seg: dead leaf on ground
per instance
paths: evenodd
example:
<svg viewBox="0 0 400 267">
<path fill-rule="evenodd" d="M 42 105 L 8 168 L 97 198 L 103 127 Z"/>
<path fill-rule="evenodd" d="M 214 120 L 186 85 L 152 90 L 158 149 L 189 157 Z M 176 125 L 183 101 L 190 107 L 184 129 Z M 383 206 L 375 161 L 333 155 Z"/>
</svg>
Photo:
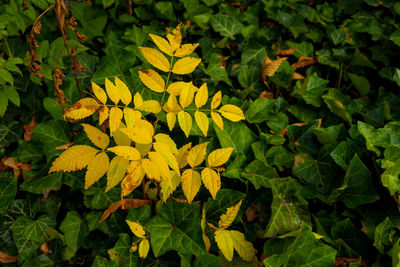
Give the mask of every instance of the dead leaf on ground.
<svg viewBox="0 0 400 267">
<path fill-rule="evenodd" d="M 306 78 L 302 75 L 296 72 L 294 73 L 290 76 L 294 79 L 304 79 Z"/>
<path fill-rule="evenodd" d="M 273 76 L 283 62 L 287 60 L 287 57 L 279 58 L 275 60 L 272 61 L 270 58 L 266 57 L 264 61 L 264 65 L 263 65 L 261 73 L 262 79 L 265 85 L 269 88 L 269 86 L 266 80 L 267 80 L 267 77 L 269 77 Z"/>
<path fill-rule="evenodd" d="M 295 53 L 296 50 L 292 48 L 288 48 L 290 49 L 280 50 L 278 50 L 277 53 L 277 55 L 284 56 L 288 56 L 294 53 Z"/>
<path fill-rule="evenodd" d="M 311 57 L 300 56 L 300 57 L 297 63 L 292 64 L 291 67 L 294 69 L 307 67 L 306 66 L 314 65 L 317 61 L 317 56 Z"/>
<path fill-rule="evenodd" d="M 35 120 L 34 116 L 32 116 L 32 119 L 30 123 L 25 125 L 24 126 L 24 131 L 25 129 L 24 135 L 24 139 L 25 141 L 29 141 L 31 140 L 33 136 L 33 132 L 32 131 L 38 124 Z"/>
<path fill-rule="evenodd" d="M 247 221 L 249 222 L 253 222 L 255 220 L 259 217 L 261 212 L 261 208 L 260 205 L 255 204 L 251 204 L 246 210 L 245 212 Z"/>
<path fill-rule="evenodd" d="M 18 256 L 12 256 L 4 252 L 0 251 L 0 263 L 8 264 L 17 262 L 18 258 Z"/>
<path fill-rule="evenodd" d="M 24 181 L 25 179 L 25 172 L 29 171 L 31 168 L 30 164 L 25 163 L 17 162 L 15 158 L 11 157 L 7 158 L 8 157 L 4 157 L 0 162 L 0 171 L 9 170 L 11 169 L 13 171 L 13 175 L 16 179 L 17 178 L 22 174 Z"/>
<path fill-rule="evenodd" d="M 274 95 L 273 92 L 267 91 L 265 90 L 257 97 L 260 98 L 274 99 Z"/>
</svg>

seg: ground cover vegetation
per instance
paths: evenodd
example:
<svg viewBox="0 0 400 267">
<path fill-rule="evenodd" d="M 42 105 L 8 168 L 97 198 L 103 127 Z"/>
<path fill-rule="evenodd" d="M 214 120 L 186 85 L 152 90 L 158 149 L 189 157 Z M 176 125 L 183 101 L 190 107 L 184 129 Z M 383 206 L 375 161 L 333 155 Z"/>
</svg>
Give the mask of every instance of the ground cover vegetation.
<svg viewBox="0 0 400 267">
<path fill-rule="evenodd" d="M 342 266 L 398 266 L 400 262 L 400 140 L 400 72 L 398 61 L 400 50 L 400 3 L 391 0 L 321 1 L 308 0 L 266 1 L 181 0 L 177 1 L 131 0 L 5 0 L 0 3 L 0 261 L 5 266 Z"/>
</svg>

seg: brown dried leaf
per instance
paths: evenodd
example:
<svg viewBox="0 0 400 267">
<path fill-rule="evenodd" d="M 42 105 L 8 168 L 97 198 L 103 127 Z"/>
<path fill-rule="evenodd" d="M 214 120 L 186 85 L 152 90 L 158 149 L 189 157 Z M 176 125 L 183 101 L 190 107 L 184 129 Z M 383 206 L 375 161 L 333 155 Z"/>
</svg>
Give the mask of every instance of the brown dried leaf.
<svg viewBox="0 0 400 267">
<path fill-rule="evenodd" d="M 261 212 L 261 208 L 260 205 L 252 204 L 248 207 L 245 212 L 247 221 L 249 222 L 253 222 L 255 220 L 259 217 Z"/>
<path fill-rule="evenodd" d="M 290 49 L 282 50 L 278 50 L 277 53 L 278 56 L 288 56 L 294 53 L 296 50 L 292 48 L 288 48 Z"/>
<path fill-rule="evenodd" d="M 302 75 L 296 72 L 294 73 L 290 76 L 294 79 L 304 79 L 306 78 Z"/>
<path fill-rule="evenodd" d="M 22 171 L 22 176 L 24 180 L 26 180 L 25 173 L 26 172 L 31 170 L 31 165 L 27 163 L 23 163 L 19 162 L 15 165 Z"/>
<path fill-rule="evenodd" d="M 65 17 L 67 13 L 67 10 L 63 0 L 56 0 L 55 2 L 55 6 L 57 21 L 60 31 L 64 37 L 65 34 Z"/>
<path fill-rule="evenodd" d="M 24 136 L 24 140 L 26 141 L 30 141 L 33 135 L 33 133 L 32 131 L 38 124 L 35 120 L 34 116 L 32 116 L 32 119 L 30 123 L 25 125 L 24 126 L 24 131 L 25 129 Z"/>
<path fill-rule="evenodd" d="M 61 69 L 55 69 L 53 74 L 54 86 L 55 90 L 55 94 L 57 102 L 65 111 L 66 107 L 62 104 L 68 101 L 67 100 L 65 97 L 64 92 L 60 87 L 62 84 L 65 77 L 65 75 Z"/>
<path fill-rule="evenodd" d="M 269 91 L 265 91 L 267 90 L 264 91 L 257 97 L 260 98 L 274 99 L 274 93 Z"/>
<path fill-rule="evenodd" d="M 311 57 L 300 56 L 300 57 L 297 63 L 292 64 L 291 67 L 294 69 L 307 67 L 306 66 L 314 65 L 317 61 L 317 56 Z"/>
<path fill-rule="evenodd" d="M 13 263 L 17 262 L 18 258 L 18 256 L 12 256 L 4 252 L 0 251 L 0 263 L 4 263 L 6 264 Z"/>
<path fill-rule="evenodd" d="M 266 57 L 264 61 L 264 65 L 262 69 L 261 75 L 264 82 L 265 84 L 266 82 L 267 77 L 269 77 L 273 76 L 279 67 L 283 62 L 287 60 L 287 57 L 279 58 L 273 61 L 267 57 Z M 270 87 L 267 85 L 266 83 L 267 87 Z"/>
<path fill-rule="evenodd" d="M 42 244 L 40 248 L 40 249 L 43 253 L 47 255 L 51 253 L 51 250 L 49 249 L 48 242 L 46 242 Z"/>
<path fill-rule="evenodd" d="M 129 207 L 133 207 L 137 208 L 146 205 L 151 205 L 152 201 L 151 200 L 133 199 L 123 199 L 121 200 L 113 203 L 106 209 L 108 210 L 105 210 L 101 219 L 99 222 L 101 223 L 102 222 L 109 217 L 109 216 L 120 208 L 124 209 L 125 210 L 131 208 Z"/>
<path fill-rule="evenodd" d="M 69 147 L 75 143 L 71 142 L 60 146 L 55 147 L 56 150 L 65 150 L 69 148 Z"/>
<path fill-rule="evenodd" d="M 41 29 L 42 25 L 40 21 L 37 21 L 33 27 L 33 32 L 36 34 L 40 34 Z"/>
</svg>

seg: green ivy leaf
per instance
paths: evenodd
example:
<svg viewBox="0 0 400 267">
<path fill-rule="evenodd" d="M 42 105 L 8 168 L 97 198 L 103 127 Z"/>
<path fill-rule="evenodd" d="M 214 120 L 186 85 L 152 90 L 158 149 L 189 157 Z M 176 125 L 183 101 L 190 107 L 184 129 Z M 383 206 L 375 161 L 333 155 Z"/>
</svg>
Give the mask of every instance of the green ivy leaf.
<svg viewBox="0 0 400 267">
<path fill-rule="evenodd" d="M 66 243 L 69 248 L 75 253 L 81 245 L 89 234 L 89 230 L 87 224 L 83 221 L 81 217 L 77 211 L 69 211 L 66 216 L 62 222 L 60 226 L 60 230 L 64 233 Z"/>
<path fill-rule="evenodd" d="M 1 173 L 0 176 L 0 214 L 3 214 L 7 209 L 10 204 L 14 198 L 17 192 L 17 178 L 7 175 L 7 173 Z"/>
<path fill-rule="evenodd" d="M 233 40 L 236 38 L 234 36 L 240 32 L 243 26 L 237 18 L 228 15 L 222 14 L 217 14 L 213 16 L 212 16 L 210 20 L 210 23 L 214 31 L 218 32 L 223 36 L 228 37 Z"/>
<path fill-rule="evenodd" d="M 48 191 L 53 190 L 58 191 L 61 187 L 62 174 L 61 172 L 59 173 L 54 173 L 47 176 L 42 177 L 38 178 L 32 178 L 28 179 L 23 183 L 20 185 L 20 189 L 36 194 L 43 194 L 44 191 Z"/>
</svg>

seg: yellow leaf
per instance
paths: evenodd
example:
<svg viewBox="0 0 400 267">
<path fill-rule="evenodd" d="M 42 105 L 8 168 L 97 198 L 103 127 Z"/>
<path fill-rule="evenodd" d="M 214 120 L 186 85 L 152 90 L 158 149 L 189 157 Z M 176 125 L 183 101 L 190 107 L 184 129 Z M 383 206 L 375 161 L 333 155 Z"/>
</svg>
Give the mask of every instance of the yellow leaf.
<svg viewBox="0 0 400 267">
<path fill-rule="evenodd" d="M 314 237 L 319 240 L 320 239 L 324 238 L 326 236 L 321 235 L 317 233 L 313 232 Z"/>
<path fill-rule="evenodd" d="M 181 94 L 182 88 L 187 87 L 187 86 L 189 83 L 181 81 L 179 81 L 177 82 L 172 83 L 168 86 L 167 91 L 168 93 L 175 96 L 179 96 Z"/>
<path fill-rule="evenodd" d="M 179 168 L 181 169 L 187 165 L 188 163 L 188 156 L 189 150 L 191 147 L 191 143 L 187 143 L 189 144 L 186 144 L 180 148 L 179 149 L 177 154 L 175 155 L 178 163 Z"/>
<path fill-rule="evenodd" d="M 139 223 L 138 222 L 134 222 L 127 220 L 126 221 L 130 229 L 134 235 L 140 238 L 145 238 L 145 235 L 146 233 L 143 226 Z"/>
<path fill-rule="evenodd" d="M 166 116 L 167 120 L 167 123 L 170 131 L 172 131 L 176 122 L 176 114 L 171 112 L 169 114 L 168 112 Z"/>
<path fill-rule="evenodd" d="M 126 172 L 126 170 L 129 164 L 128 160 L 122 157 L 118 156 L 116 156 L 111 160 L 109 168 L 107 172 L 107 185 L 105 191 L 106 192 L 113 188 L 114 187 L 122 180 Z"/>
<path fill-rule="evenodd" d="M 131 102 L 132 98 L 132 95 L 129 89 L 125 83 L 121 81 L 118 77 L 115 77 L 115 85 L 120 94 L 121 100 L 125 105 L 127 105 Z"/>
<path fill-rule="evenodd" d="M 159 36 L 153 34 L 149 34 L 149 35 L 158 48 L 163 52 L 171 56 L 173 55 L 174 51 L 171 46 L 167 40 Z"/>
<path fill-rule="evenodd" d="M 187 137 L 189 136 L 192 125 L 192 119 L 189 113 L 182 111 L 181 110 L 178 114 L 178 121 L 181 128 Z"/>
<path fill-rule="evenodd" d="M 167 112 L 172 112 L 177 113 L 181 111 L 182 109 L 178 104 L 175 96 L 174 95 L 170 95 L 167 102 L 167 106 L 168 108 Z"/>
<path fill-rule="evenodd" d="M 204 168 L 201 173 L 201 176 L 203 183 L 205 186 L 209 191 L 213 198 L 214 200 L 216 197 L 217 193 L 219 190 L 221 186 L 220 176 L 219 173 L 216 172 L 210 168 Z"/>
<path fill-rule="evenodd" d="M 181 31 L 180 33 L 181 24 L 179 24 L 172 32 L 172 34 L 167 34 L 167 38 L 169 41 L 171 46 L 174 51 L 178 48 L 179 48 L 181 44 L 182 38 Z"/>
<path fill-rule="evenodd" d="M 121 98 L 120 93 L 120 92 L 114 84 L 107 78 L 105 80 L 105 87 L 108 95 L 112 102 L 113 102 L 116 106 Z"/>
<path fill-rule="evenodd" d="M 167 162 L 161 153 L 152 151 L 148 153 L 149 158 L 153 164 L 154 167 L 158 169 L 160 176 L 164 179 L 170 182 L 171 176 L 170 170 Z"/>
<path fill-rule="evenodd" d="M 208 146 L 209 142 L 204 142 L 206 143 L 199 144 L 190 149 L 187 159 L 190 166 L 193 168 L 199 165 L 204 161 L 206 154 L 207 144 Z"/>
<path fill-rule="evenodd" d="M 155 164 L 149 159 L 143 159 L 141 162 L 142 167 L 146 175 L 149 179 L 154 180 L 158 182 L 161 182 L 159 170 Z"/>
<path fill-rule="evenodd" d="M 179 100 L 182 107 L 183 108 L 187 107 L 188 106 L 192 103 L 194 96 L 194 91 L 191 85 L 191 83 L 187 83 L 185 87 L 183 87 L 181 91 Z"/>
<path fill-rule="evenodd" d="M 219 224 L 219 228 L 224 228 L 228 227 L 232 224 L 236 217 L 239 211 L 240 207 L 242 203 L 242 200 L 240 200 L 237 204 L 232 206 L 228 208 L 227 209 L 226 213 L 221 215 L 220 217 Z"/>
<path fill-rule="evenodd" d="M 227 105 L 223 105 L 219 110 L 219 111 L 223 117 L 227 118 L 228 120 L 236 122 L 245 119 L 243 112 L 240 108 L 234 105 L 228 104 Z"/>
<path fill-rule="evenodd" d="M 179 168 L 178 163 L 175 157 L 170 149 L 168 145 L 161 142 L 156 142 L 154 143 L 153 144 L 154 150 L 161 154 L 164 158 L 170 167 L 179 174 Z"/>
<path fill-rule="evenodd" d="M 113 137 L 113 138 L 115 142 L 118 146 L 130 146 L 132 141 L 131 140 L 126 134 L 121 131 L 122 128 L 126 128 L 126 126 L 121 121 L 120 128 L 114 132 Z"/>
<path fill-rule="evenodd" d="M 143 144 L 150 144 L 152 141 L 154 133 L 154 129 L 152 124 L 145 120 L 139 119 L 141 120 L 136 121 L 136 123 L 134 127 L 126 128 L 121 128 L 121 131 L 126 134 L 129 138 L 136 143 Z"/>
<path fill-rule="evenodd" d="M 222 130 L 223 130 L 223 122 L 222 118 L 219 114 L 215 112 L 211 112 L 211 116 L 215 124 Z"/>
<path fill-rule="evenodd" d="M 142 115 L 139 111 L 133 109 L 128 107 L 127 107 L 123 109 L 124 117 L 126 124 L 127 127 L 134 127 L 136 123 L 136 121 L 140 120 L 140 119 Z"/>
<path fill-rule="evenodd" d="M 138 254 L 139 252 L 139 257 L 144 259 L 145 258 L 147 257 L 149 251 L 150 245 L 148 239 L 144 239 L 139 243 Z"/>
<path fill-rule="evenodd" d="M 195 44 L 185 44 L 183 45 L 175 51 L 174 56 L 177 57 L 184 57 L 189 55 L 200 45 L 197 43 Z"/>
<path fill-rule="evenodd" d="M 172 72 L 176 74 L 182 74 L 180 75 L 188 74 L 192 73 L 195 69 L 200 63 L 201 62 L 201 58 L 185 57 L 176 61 L 172 69 Z"/>
<path fill-rule="evenodd" d="M 172 153 L 177 154 L 178 152 L 176 144 L 173 140 L 169 135 L 162 133 L 160 133 L 156 135 L 155 134 L 154 138 L 156 141 L 157 142 L 162 143 L 167 145 Z"/>
<path fill-rule="evenodd" d="M 88 164 L 95 156 L 98 150 L 89 146 L 85 145 L 75 145 L 77 146 L 72 146 L 60 154 L 60 156 L 54 160 L 50 169 L 48 173 L 60 171 L 66 172 L 75 171 L 85 168 Z"/>
<path fill-rule="evenodd" d="M 198 192 L 200 188 L 201 184 L 201 179 L 200 174 L 196 171 L 192 169 L 187 169 L 182 173 L 181 180 L 182 188 L 185 195 L 190 205 L 192 201 Z"/>
<path fill-rule="evenodd" d="M 244 234 L 240 232 L 235 230 L 231 230 L 230 232 L 233 244 L 234 249 L 238 252 L 239 256 L 244 260 L 250 262 L 254 260 L 255 254 L 255 250 L 251 242 L 247 241 L 245 238 Z"/>
<path fill-rule="evenodd" d="M 93 144 L 103 150 L 107 147 L 109 143 L 109 139 L 108 135 L 104 133 L 97 128 L 88 124 L 81 123 L 83 124 L 80 125 L 82 125 L 86 134 Z"/>
<path fill-rule="evenodd" d="M 226 230 L 216 230 L 215 233 L 215 240 L 219 248 L 224 256 L 228 261 L 232 261 L 233 257 L 234 250 L 232 237 L 230 231 Z"/>
<path fill-rule="evenodd" d="M 144 101 L 141 107 L 137 109 L 147 112 L 149 112 L 157 114 L 157 113 L 161 112 L 161 107 L 159 102 L 155 100 L 146 100 L 148 101 Z"/>
<path fill-rule="evenodd" d="M 122 198 L 123 197 L 124 197 L 131 193 L 132 191 L 140 185 L 145 174 L 140 161 L 132 161 L 128 166 L 126 175 L 123 180 L 121 184 L 122 193 L 121 191 Z"/>
<path fill-rule="evenodd" d="M 139 47 L 140 50 L 145 58 L 148 62 L 149 63 L 155 67 L 165 72 L 169 72 L 170 70 L 170 64 L 168 60 L 162 53 L 155 49 L 146 47 Z"/>
<path fill-rule="evenodd" d="M 181 181 L 180 178 L 176 172 L 171 170 L 170 172 L 171 174 L 171 184 L 170 182 L 165 180 L 165 179 L 160 183 L 162 199 L 164 203 L 166 202 L 173 191 L 179 186 Z"/>
<path fill-rule="evenodd" d="M 135 148 L 131 146 L 115 146 L 117 147 L 108 148 L 107 150 L 112 152 L 118 156 L 120 156 L 128 160 L 131 160 L 136 161 L 141 159 L 141 156 L 139 151 Z"/>
<path fill-rule="evenodd" d="M 135 108 L 138 108 L 136 109 L 140 108 L 143 104 L 143 99 L 141 95 L 139 95 L 141 94 L 137 92 L 134 96 L 134 104 Z"/>
<path fill-rule="evenodd" d="M 64 113 L 64 117 L 71 119 L 78 120 L 84 118 L 85 118 L 91 115 L 96 111 L 99 106 L 99 105 L 95 99 L 91 98 L 83 98 L 75 103 L 71 108 Z"/>
<path fill-rule="evenodd" d="M 220 104 L 222 99 L 222 95 L 221 91 L 217 91 L 219 92 L 215 93 L 212 99 L 211 104 L 211 109 L 213 109 L 217 108 Z"/>
<path fill-rule="evenodd" d="M 91 82 L 92 86 L 92 89 L 94 94 L 101 103 L 105 104 L 107 100 L 107 96 L 105 92 L 100 86 L 93 82 Z"/>
<path fill-rule="evenodd" d="M 151 90 L 155 92 L 161 93 L 165 91 L 165 83 L 162 77 L 155 71 L 151 69 L 145 70 L 139 69 L 138 71 L 140 80 Z"/>
<path fill-rule="evenodd" d="M 208 98 L 208 90 L 207 85 L 205 82 L 199 89 L 196 95 L 195 100 L 195 104 L 197 108 L 199 108 L 205 104 L 207 102 Z"/>
<path fill-rule="evenodd" d="M 204 135 L 205 136 L 207 136 L 207 132 L 209 127 L 209 122 L 208 118 L 206 114 L 202 112 L 196 111 L 194 115 L 195 119 L 196 122 L 198 126 Z"/>
<path fill-rule="evenodd" d="M 208 163 L 209 167 L 217 167 L 222 165 L 228 161 L 232 152 L 235 149 L 231 147 L 227 147 L 229 148 L 224 148 L 215 150 L 210 153 L 208 157 Z"/>
<path fill-rule="evenodd" d="M 102 125 L 107 118 L 108 118 L 109 114 L 109 108 L 107 106 L 103 106 L 100 110 L 99 115 L 99 125 Z"/>
<path fill-rule="evenodd" d="M 111 136 L 113 136 L 113 133 L 120 128 L 120 125 L 123 117 L 123 113 L 120 109 L 116 107 L 112 107 L 110 111 L 109 119 L 110 135 Z"/>
<path fill-rule="evenodd" d="M 104 152 L 100 152 L 102 153 L 97 154 L 94 159 L 91 160 L 88 165 L 86 174 L 85 175 L 85 184 L 84 189 L 86 190 L 92 185 L 100 179 L 107 171 L 109 167 L 109 159 L 106 153 Z"/>
</svg>

